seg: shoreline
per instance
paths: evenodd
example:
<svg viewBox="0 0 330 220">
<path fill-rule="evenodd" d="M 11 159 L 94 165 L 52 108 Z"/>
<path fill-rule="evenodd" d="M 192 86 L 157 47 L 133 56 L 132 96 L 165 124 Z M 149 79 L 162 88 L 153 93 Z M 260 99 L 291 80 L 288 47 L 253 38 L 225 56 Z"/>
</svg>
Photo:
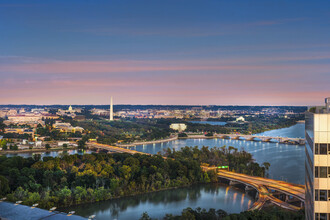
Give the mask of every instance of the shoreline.
<svg viewBox="0 0 330 220">
<path fill-rule="evenodd" d="M 151 141 L 141 142 L 132 143 L 128 144 L 117 144 L 114 146 L 119 147 L 125 148 L 134 147 L 140 145 L 144 145 L 160 143 L 168 142 L 176 140 L 193 139 L 211 139 L 220 138 L 216 136 L 207 136 L 198 134 L 196 135 L 188 135 L 188 137 L 178 137 L 178 135 L 169 138 Z M 46 152 L 71 150 L 75 150 L 79 148 L 76 147 L 72 147 L 74 148 L 69 148 L 65 149 L 61 148 L 47 149 L 49 150 L 43 149 L 36 149 L 16 150 L 7 150 L 3 151 L 3 150 L 0 151 L 0 155 L 12 154 L 25 153 L 31 153 Z M 267 130 L 263 131 L 263 132 L 281 129 L 286 128 L 288 128 L 295 125 L 289 125 L 291 126 L 280 128 Z M 297 121 L 296 124 L 300 123 L 304 123 L 301 121 Z M 257 134 L 253 134 L 251 135 L 255 135 Z"/>
<path fill-rule="evenodd" d="M 75 147 L 72 147 L 74 148 L 67 148 L 65 149 L 61 148 L 47 149 L 49 150 L 45 149 L 34 149 L 18 150 L 2 150 L 0 151 L 0 155 L 12 154 L 25 153 L 32 153 L 45 152 L 49 152 L 56 151 L 54 152 L 69 150 L 75 150 L 79 148 Z"/>
<path fill-rule="evenodd" d="M 215 182 L 211 182 L 205 183 L 199 182 L 181 186 L 171 187 L 162 189 L 154 190 L 156 191 L 140 192 L 134 193 L 134 194 L 119 196 L 108 199 L 97 201 L 91 201 L 78 204 L 74 204 L 66 207 L 58 207 L 58 210 L 62 212 L 67 212 L 70 208 L 73 209 L 76 207 L 87 206 L 91 204 L 97 204 L 107 202 L 114 200 L 126 199 L 131 197 L 131 198 L 135 197 L 159 192 L 170 190 L 182 189 L 196 186 L 203 185 L 216 185 L 226 187 L 227 187 L 230 185 L 217 181 Z M 240 188 L 235 186 L 231 186 L 232 187 L 236 190 L 242 192 L 242 193 L 245 192 L 244 190 Z M 258 201 L 254 199 L 254 202 Z"/>
</svg>

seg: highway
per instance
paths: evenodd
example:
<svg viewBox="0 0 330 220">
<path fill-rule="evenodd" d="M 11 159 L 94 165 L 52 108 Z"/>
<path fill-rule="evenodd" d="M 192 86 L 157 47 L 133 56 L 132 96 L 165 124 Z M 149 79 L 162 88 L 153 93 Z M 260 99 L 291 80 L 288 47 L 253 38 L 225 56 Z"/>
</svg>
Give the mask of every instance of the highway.
<svg viewBox="0 0 330 220">
<path fill-rule="evenodd" d="M 223 170 L 217 171 L 218 177 L 223 178 L 246 185 L 250 186 L 257 190 L 259 194 L 257 201 L 248 210 L 256 210 L 262 208 L 266 202 L 270 202 L 281 207 L 289 210 L 296 211 L 300 209 L 300 207 L 294 206 L 273 196 L 270 190 L 274 190 L 276 191 L 295 198 L 304 204 L 305 198 L 305 187 L 302 185 L 294 184 L 272 179 L 265 178 L 252 176 Z M 150 155 L 150 154 L 128 149 L 123 148 L 119 147 L 96 143 L 87 143 L 87 146 L 92 147 L 109 150 L 110 152 L 123 153 L 135 154 L 137 153 L 141 154 Z M 216 169 L 216 167 L 201 167 L 205 170 L 212 170 Z"/>
<path fill-rule="evenodd" d="M 268 201 L 284 208 L 295 211 L 299 210 L 301 208 L 292 205 L 281 200 L 273 196 L 268 190 L 271 189 L 282 193 L 286 195 L 292 196 L 304 203 L 305 197 L 305 187 L 302 185 L 287 183 L 287 182 L 270 179 L 260 177 L 256 177 L 222 170 L 217 172 L 218 177 L 224 178 L 230 180 L 254 187 L 259 193 L 259 197 L 255 204 L 249 210 L 260 209 L 264 205 L 266 201 Z M 211 169 L 213 168 L 208 168 Z"/>
<path fill-rule="evenodd" d="M 135 153 L 150 155 L 147 153 L 145 153 L 129 149 L 127 149 L 120 147 L 114 146 L 103 144 L 96 143 L 92 142 L 88 142 L 90 143 L 87 143 L 87 146 L 91 147 L 95 147 L 96 148 L 108 150 L 112 152 L 121 153 L 122 153 L 137 154 Z"/>
</svg>

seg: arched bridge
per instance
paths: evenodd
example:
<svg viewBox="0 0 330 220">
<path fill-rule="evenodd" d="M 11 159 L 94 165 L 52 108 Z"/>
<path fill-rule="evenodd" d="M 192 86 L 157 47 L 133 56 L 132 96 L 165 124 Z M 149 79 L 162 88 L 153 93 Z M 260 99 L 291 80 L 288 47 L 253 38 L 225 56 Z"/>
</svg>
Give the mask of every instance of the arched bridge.
<svg viewBox="0 0 330 220">
<path fill-rule="evenodd" d="M 304 145 L 305 143 L 305 139 L 301 138 L 297 138 L 279 137 L 264 136 L 256 135 L 251 135 L 233 134 L 217 134 L 215 135 L 217 138 L 226 139 L 241 140 L 254 141 L 271 142 L 273 141 L 286 144 L 295 144 Z"/>
</svg>

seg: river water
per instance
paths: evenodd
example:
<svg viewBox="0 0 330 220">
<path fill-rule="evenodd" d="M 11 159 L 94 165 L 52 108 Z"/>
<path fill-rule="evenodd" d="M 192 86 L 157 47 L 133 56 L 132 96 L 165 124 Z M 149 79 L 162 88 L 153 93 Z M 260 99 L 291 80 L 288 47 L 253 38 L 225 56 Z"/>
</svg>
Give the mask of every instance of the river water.
<svg viewBox="0 0 330 220">
<path fill-rule="evenodd" d="M 227 122 L 217 121 L 188 121 L 191 123 L 203 124 L 218 125 L 222 126 L 227 124 Z"/>
<path fill-rule="evenodd" d="M 155 154 L 169 148 L 178 150 L 183 147 L 188 146 L 196 146 L 200 147 L 205 146 L 213 147 L 230 146 L 236 147 L 240 150 L 242 149 L 253 154 L 253 158 L 260 164 L 264 162 L 269 162 L 271 165 L 268 174 L 269 178 L 288 181 L 293 183 L 304 184 L 304 177 L 305 173 L 304 166 L 304 160 L 305 150 L 304 146 L 283 144 L 268 142 L 249 141 L 243 140 L 219 139 L 182 139 L 169 142 L 137 146 L 130 148 L 135 150 L 152 154 Z M 270 135 L 275 137 L 279 136 L 286 137 L 301 137 L 304 133 L 304 124 L 297 124 L 288 128 L 269 131 L 257 135 L 271 136 Z"/>
<path fill-rule="evenodd" d="M 203 185 L 199 185 L 150 193 L 116 199 L 90 204 L 82 205 L 61 210 L 67 212 L 75 210 L 78 215 L 87 217 L 91 215 L 96 215 L 96 220 L 107 220 L 111 219 L 130 220 L 138 219 L 141 217 L 142 213 L 147 211 L 149 216 L 152 218 L 162 218 L 167 214 L 179 215 L 183 209 L 190 207 L 194 209 L 200 207 L 208 210 L 211 208 L 218 209 L 222 209 L 229 213 L 238 213 L 248 209 L 254 202 L 254 198 L 248 195 L 242 190 L 232 187 L 219 184 L 205 184 Z"/>
<path fill-rule="evenodd" d="M 188 207 L 195 208 L 199 207 L 209 209 L 209 208 L 222 209 L 230 213 L 238 213 L 248 208 L 254 202 L 253 198 L 247 195 L 239 189 L 218 184 L 209 184 L 169 190 L 128 197 L 74 207 L 70 207 L 67 211 L 75 210 L 77 214 L 86 217 L 92 215 L 96 215 L 96 219 L 138 219 L 143 212 L 147 211 L 151 218 L 163 218 L 166 213 L 180 214 L 183 209 Z M 267 143 L 254 141 L 219 139 L 189 139 L 185 140 L 177 140 L 163 143 L 137 146 L 132 149 L 153 154 L 162 151 L 167 148 L 179 149 L 185 146 L 199 146 L 220 147 L 224 145 L 229 146 L 233 146 L 239 149 L 243 149 L 253 154 L 254 157 L 258 163 L 268 162 L 271 164 L 269 172 L 269 177 L 275 179 L 283 180 L 294 183 L 304 184 L 304 146 L 280 144 L 278 143 Z M 288 128 L 274 130 L 265 132 L 257 135 L 291 137 L 304 137 L 304 124 L 297 124 Z M 73 154 L 77 153 L 82 154 L 91 152 L 89 151 L 68 150 L 67 152 L 58 152 L 42 153 L 42 156 L 57 156 L 64 153 Z M 33 155 L 28 153 L 18 154 L 16 155 L 27 157 Z"/>
</svg>

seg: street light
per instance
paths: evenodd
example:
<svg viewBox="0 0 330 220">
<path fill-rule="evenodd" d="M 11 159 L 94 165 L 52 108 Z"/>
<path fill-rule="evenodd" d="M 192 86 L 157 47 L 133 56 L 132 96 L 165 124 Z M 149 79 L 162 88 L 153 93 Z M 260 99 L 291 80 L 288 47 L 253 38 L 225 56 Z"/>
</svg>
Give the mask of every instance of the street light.
<svg viewBox="0 0 330 220">
<path fill-rule="evenodd" d="M 48 211 L 50 212 L 55 211 L 57 207 L 53 207 Z"/>
<path fill-rule="evenodd" d="M 32 208 L 32 209 L 37 207 L 37 206 L 40 204 L 37 203 L 33 204 L 31 208 Z"/>
<path fill-rule="evenodd" d="M 70 216 L 74 214 L 76 212 L 74 211 L 70 211 L 67 216 Z"/>
<path fill-rule="evenodd" d="M 88 220 L 93 220 L 96 216 L 97 215 L 92 215 L 88 217 Z"/>
<path fill-rule="evenodd" d="M 22 203 L 22 201 L 16 201 L 15 205 L 18 205 Z"/>
</svg>

